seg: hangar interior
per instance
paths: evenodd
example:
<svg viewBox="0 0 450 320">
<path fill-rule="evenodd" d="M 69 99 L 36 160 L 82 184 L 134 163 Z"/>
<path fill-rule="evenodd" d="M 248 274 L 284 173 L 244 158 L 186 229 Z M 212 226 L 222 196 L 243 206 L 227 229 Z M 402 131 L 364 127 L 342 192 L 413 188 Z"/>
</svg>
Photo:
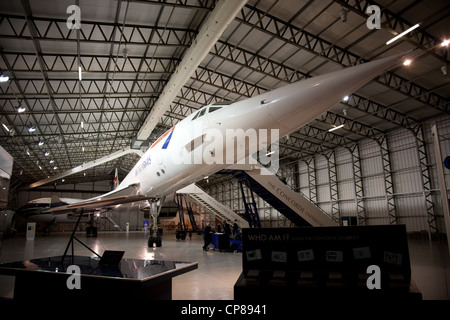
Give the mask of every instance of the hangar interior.
<svg viewBox="0 0 450 320">
<path fill-rule="evenodd" d="M 116 167 L 121 180 L 131 170 L 144 151 L 166 131 L 203 106 L 214 102 L 240 100 L 301 80 L 351 66 L 411 50 L 412 58 L 409 65 L 398 65 L 347 97 L 323 115 L 279 141 L 280 168 L 277 174 L 293 190 L 301 193 L 339 223 L 346 217 L 355 217 L 358 225 L 405 224 L 407 232 L 425 239 L 442 239 L 446 232 L 438 169 L 450 151 L 449 80 L 448 76 L 450 9 L 448 1 L 401 0 L 385 1 L 334 0 L 329 1 L 248 0 L 198 64 L 192 63 L 186 80 L 161 111 L 155 107 L 170 80 L 181 80 L 183 71 L 177 72 L 190 47 L 195 47 L 201 29 L 220 1 L 200 0 L 166 0 L 91 1 L 21 0 L 0 3 L 0 73 L 10 79 L 0 83 L 0 145 L 15 159 L 9 186 L 7 209 L 14 210 L 31 200 L 51 196 L 88 199 L 111 190 Z M 216 174 L 196 183 L 210 195 L 236 212 L 244 212 L 244 200 L 236 177 Z M 293 224 L 261 198 L 254 196 L 263 227 L 289 227 Z M 111 218 L 123 229 L 128 222 L 132 230 L 141 230 L 144 213 L 138 210 Z M 68 28 L 75 19 L 68 7 L 74 4 L 80 8 L 81 25 L 79 29 Z M 197 223 L 215 217 L 199 206 L 194 208 L 199 214 Z M 388 46 L 387 41 L 416 24 L 421 25 Z M 368 13 L 369 6 L 380 9 L 380 25 L 376 27 L 375 11 Z M 112 221 L 101 225 L 101 230 L 117 230 Z M 446 185 L 450 184 L 450 170 L 444 169 Z M 435 146 L 437 140 L 441 149 L 441 157 L 436 157 Z M 64 231 L 65 226 L 52 226 L 53 231 Z M 438 136 L 433 136 L 432 127 L 437 128 Z"/>
</svg>

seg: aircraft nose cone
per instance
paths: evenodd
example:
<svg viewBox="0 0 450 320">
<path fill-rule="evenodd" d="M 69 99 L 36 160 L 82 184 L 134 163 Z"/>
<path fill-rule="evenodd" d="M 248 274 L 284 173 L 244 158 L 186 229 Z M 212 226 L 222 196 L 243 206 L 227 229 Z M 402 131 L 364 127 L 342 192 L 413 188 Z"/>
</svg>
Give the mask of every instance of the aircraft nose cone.
<svg viewBox="0 0 450 320">
<path fill-rule="evenodd" d="M 400 54 L 347 68 L 339 70 L 323 75 L 307 79 L 275 90 L 270 93 L 270 99 L 275 102 L 271 107 L 272 120 L 275 122 L 273 127 L 278 127 L 280 130 L 280 137 L 287 134 L 308 123 L 327 111 L 334 105 L 339 102 L 346 96 L 354 92 L 363 86 L 375 77 L 381 74 L 396 64 L 404 54 Z"/>
</svg>

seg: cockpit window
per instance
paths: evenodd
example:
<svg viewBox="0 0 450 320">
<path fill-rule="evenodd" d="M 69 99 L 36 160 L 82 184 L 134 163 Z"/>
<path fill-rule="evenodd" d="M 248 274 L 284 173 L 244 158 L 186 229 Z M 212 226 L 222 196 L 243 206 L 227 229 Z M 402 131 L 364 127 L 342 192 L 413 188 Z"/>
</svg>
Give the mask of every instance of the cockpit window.
<svg viewBox="0 0 450 320">
<path fill-rule="evenodd" d="M 199 115 L 200 112 L 196 112 L 198 113 L 193 117 L 191 121 L 195 120 Z"/>
<path fill-rule="evenodd" d="M 226 103 L 216 103 L 212 105 L 208 108 L 209 107 L 204 107 L 198 111 L 192 119 L 191 121 L 192 121 L 205 115 L 205 114 L 208 109 L 208 113 L 211 113 L 216 111 L 220 109 L 226 105 L 228 105 L 228 103 L 224 102 Z"/>
<path fill-rule="evenodd" d="M 218 106 L 211 106 L 209 109 L 209 113 L 211 113 L 218 110 L 222 108 L 220 105 L 220 107 Z"/>
<path fill-rule="evenodd" d="M 193 117 L 191 121 L 192 121 L 203 116 L 206 112 L 207 108 L 205 107 L 202 108 L 202 109 L 198 111 L 196 115 Z"/>
<path fill-rule="evenodd" d="M 214 106 L 227 106 L 232 104 L 236 101 L 219 101 L 212 104 Z"/>
</svg>

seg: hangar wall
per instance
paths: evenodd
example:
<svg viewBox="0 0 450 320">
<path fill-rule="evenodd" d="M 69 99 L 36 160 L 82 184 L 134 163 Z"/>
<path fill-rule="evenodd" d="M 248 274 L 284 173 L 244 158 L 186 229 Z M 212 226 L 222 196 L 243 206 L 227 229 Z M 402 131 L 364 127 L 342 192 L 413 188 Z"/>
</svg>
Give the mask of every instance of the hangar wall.
<svg viewBox="0 0 450 320">
<path fill-rule="evenodd" d="M 60 197 L 82 199 L 87 199 L 103 194 L 103 193 L 111 191 L 112 187 L 112 181 L 97 181 L 97 182 L 73 184 L 65 184 L 58 185 L 54 187 L 50 186 L 46 186 L 30 190 L 18 191 L 18 194 L 14 204 L 16 206 L 21 206 L 25 204 L 31 200 L 39 198 L 50 197 L 54 194 Z"/>
<path fill-rule="evenodd" d="M 411 129 L 399 129 L 390 133 L 385 137 L 376 137 L 362 140 L 356 144 L 337 148 L 327 153 L 283 164 L 277 175 L 286 177 L 287 184 L 295 191 L 299 191 L 337 220 L 344 216 L 357 216 L 359 225 L 398 224 L 405 224 L 408 232 L 445 233 L 445 229 L 436 172 L 436 162 L 433 149 L 433 140 L 431 132 L 431 121 Z M 238 212 L 245 212 L 242 197 L 235 179 L 223 179 L 218 183 L 207 184 L 203 186 L 209 194 Z M 275 227 L 289 226 L 290 222 L 256 195 L 257 206 L 263 225 Z M 450 116 L 437 120 L 443 161 L 445 156 L 450 154 Z M 450 170 L 445 169 L 447 188 L 450 184 Z"/>
</svg>

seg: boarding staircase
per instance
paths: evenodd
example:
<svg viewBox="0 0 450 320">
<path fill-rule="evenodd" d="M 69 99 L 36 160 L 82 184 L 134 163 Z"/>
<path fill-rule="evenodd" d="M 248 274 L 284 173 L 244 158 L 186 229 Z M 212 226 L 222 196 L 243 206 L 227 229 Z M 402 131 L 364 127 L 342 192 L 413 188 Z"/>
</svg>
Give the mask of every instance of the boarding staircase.
<svg viewBox="0 0 450 320">
<path fill-rule="evenodd" d="M 222 174 L 230 174 L 237 178 L 241 185 L 245 184 L 249 187 L 250 191 L 256 194 L 268 203 L 275 209 L 285 216 L 297 226 L 335 226 L 339 225 L 329 215 L 311 202 L 300 193 L 294 191 L 284 183 L 270 170 L 258 164 L 244 170 L 227 169 L 221 171 Z M 254 199 L 249 203 L 250 215 L 255 215 L 256 206 L 254 206 Z M 259 222 L 259 218 L 255 217 L 251 217 L 254 221 Z"/>
<path fill-rule="evenodd" d="M 241 229 L 249 226 L 248 222 L 243 218 L 228 207 L 216 200 L 195 184 L 190 185 L 177 191 L 177 193 L 186 195 L 195 201 L 204 208 L 208 211 L 219 217 L 222 220 L 227 220 L 232 222 L 236 222 Z"/>
</svg>

